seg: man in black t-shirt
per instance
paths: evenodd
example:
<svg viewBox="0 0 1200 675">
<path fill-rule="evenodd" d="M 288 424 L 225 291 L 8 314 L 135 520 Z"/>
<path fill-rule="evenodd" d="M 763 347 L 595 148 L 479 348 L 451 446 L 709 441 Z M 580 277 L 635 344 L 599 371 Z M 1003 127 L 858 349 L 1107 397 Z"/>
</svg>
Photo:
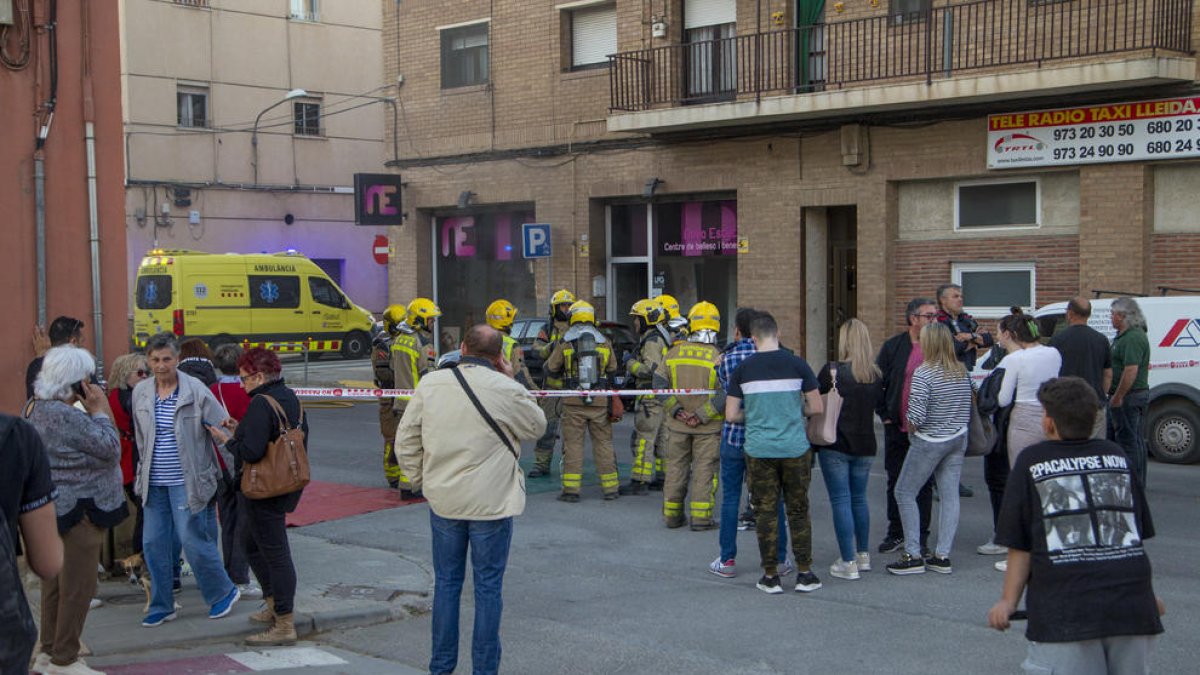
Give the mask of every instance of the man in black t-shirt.
<svg viewBox="0 0 1200 675">
<path fill-rule="evenodd" d="M 1044 409 L 1043 429 L 1050 440 L 1030 446 L 1018 456 L 1009 478 L 996 533 L 996 543 L 1010 548 L 1002 598 L 989 612 L 989 624 L 1004 631 L 1026 588 L 1028 655 L 1023 667 L 1031 671 L 1086 675 L 1099 672 L 1147 673 L 1155 635 L 1164 631 L 1159 617 L 1165 610 L 1153 592 L 1150 563 L 1142 542 L 1155 534 L 1142 489 L 1121 447 L 1107 440 L 1089 439 L 1099 402 L 1091 385 L 1079 377 L 1060 377 L 1045 382 L 1037 394 Z"/>
<path fill-rule="evenodd" d="M 76 318 L 65 316 L 59 316 L 53 320 L 48 330 L 44 330 L 40 325 L 35 327 L 33 340 L 35 352 L 35 358 L 28 364 L 26 374 L 26 399 L 33 398 L 33 386 L 41 369 L 44 355 L 50 348 L 66 344 L 81 345 L 84 322 Z"/>
<path fill-rule="evenodd" d="M 1075 297 L 1069 301 L 1066 313 L 1068 327 L 1056 333 L 1049 344 L 1060 352 L 1062 359 L 1059 376 L 1079 376 L 1094 388 L 1100 402 L 1104 402 L 1112 380 L 1112 366 L 1111 347 L 1108 339 L 1103 334 L 1087 325 L 1091 312 L 1091 303 L 1084 297 Z M 1106 430 L 1106 418 L 1105 409 L 1102 404 L 1090 438 L 1102 438 Z"/>
</svg>

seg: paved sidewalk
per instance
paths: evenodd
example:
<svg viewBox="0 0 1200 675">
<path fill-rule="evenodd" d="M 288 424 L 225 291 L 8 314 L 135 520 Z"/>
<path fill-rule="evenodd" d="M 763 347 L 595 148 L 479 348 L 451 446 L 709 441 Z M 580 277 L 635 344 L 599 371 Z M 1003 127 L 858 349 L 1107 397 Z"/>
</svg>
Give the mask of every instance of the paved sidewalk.
<svg viewBox="0 0 1200 675">
<path fill-rule="evenodd" d="M 347 544 L 304 534 L 304 527 L 288 531 L 299 580 L 295 605 L 297 632 L 302 636 L 337 628 L 368 625 L 427 613 L 431 607 L 432 571 L 426 563 L 396 553 Z M 184 577 L 184 590 L 176 598 L 183 607 L 178 613 L 178 619 L 153 629 L 140 626 L 146 599 L 143 592 L 122 579 L 102 583 L 98 592 L 105 604 L 89 613 L 83 639 L 96 657 L 133 654 L 144 650 L 183 646 L 230 639 L 262 630 L 246 619 L 261 606 L 258 600 L 241 600 L 230 615 L 220 620 L 208 620 L 206 606 L 192 577 Z"/>
</svg>

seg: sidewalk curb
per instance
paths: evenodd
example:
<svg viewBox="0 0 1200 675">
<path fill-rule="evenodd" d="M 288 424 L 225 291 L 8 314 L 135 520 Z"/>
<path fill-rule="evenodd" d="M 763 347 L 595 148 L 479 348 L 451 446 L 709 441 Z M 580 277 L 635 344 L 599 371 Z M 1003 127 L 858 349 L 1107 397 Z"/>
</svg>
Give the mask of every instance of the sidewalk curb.
<svg viewBox="0 0 1200 675">
<path fill-rule="evenodd" d="M 304 636 L 325 632 L 336 629 L 356 628 L 410 618 L 421 614 L 420 607 L 403 604 L 394 605 L 390 604 L 379 607 L 360 607 L 322 611 L 311 614 L 301 613 L 302 621 L 297 623 L 297 634 Z"/>
</svg>

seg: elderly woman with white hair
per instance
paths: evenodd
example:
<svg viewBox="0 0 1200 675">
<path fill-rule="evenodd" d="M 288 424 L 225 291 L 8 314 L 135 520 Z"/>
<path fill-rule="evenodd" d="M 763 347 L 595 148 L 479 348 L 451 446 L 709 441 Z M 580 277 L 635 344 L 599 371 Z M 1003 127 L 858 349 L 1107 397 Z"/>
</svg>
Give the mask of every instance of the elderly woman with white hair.
<svg viewBox="0 0 1200 675">
<path fill-rule="evenodd" d="M 34 398 L 26 408 L 26 416 L 39 433 L 45 447 L 58 496 L 55 505 L 59 533 L 63 541 L 64 561 L 59 575 L 43 583 L 42 594 L 40 648 L 33 667 L 36 672 L 87 675 L 97 673 L 79 658 L 80 638 L 97 583 L 96 564 L 100 554 L 105 530 L 122 522 L 128 515 L 120 467 L 121 449 L 109 402 L 102 388 L 89 382 L 95 370 L 95 360 L 87 350 L 68 345 L 49 349 L 34 385 Z"/>
</svg>

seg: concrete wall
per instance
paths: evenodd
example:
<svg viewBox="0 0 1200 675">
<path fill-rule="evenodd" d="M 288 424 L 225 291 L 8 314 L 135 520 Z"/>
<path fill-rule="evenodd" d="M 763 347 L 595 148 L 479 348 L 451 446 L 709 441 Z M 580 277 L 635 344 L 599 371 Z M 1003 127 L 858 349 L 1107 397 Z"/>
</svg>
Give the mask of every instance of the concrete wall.
<svg viewBox="0 0 1200 675">
<path fill-rule="evenodd" d="M 381 3 L 374 0 L 343 0 L 320 3 L 317 22 L 291 20 L 286 0 L 212 0 L 205 9 L 152 0 L 123 0 L 124 85 L 127 101 L 126 126 L 129 193 L 125 201 L 131 263 L 123 283 L 132 284 L 136 263 L 157 238 L 161 245 L 217 252 L 254 252 L 295 248 L 314 258 L 344 258 L 346 292 L 358 303 L 375 310 L 386 305 L 387 271 L 370 257 L 374 238 L 386 229 L 354 226 L 353 198 L 331 190 L 353 186 L 353 173 L 382 171 L 390 150 L 384 150 L 384 127 L 392 123 L 392 109 L 385 103 L 357 96 L 393 96 L 382 76 Z M 266 111 L 257 127 L 257 182 L 254 171 L 255 153 L 251 142 L 258 114 L 298 87 L 322 103 L 321 136 L 293 135 L 291 100 Z M 209 122 L 207 130 L 177 127 L 176 93 L 180 85 L 206 85 L 209 93 Z M 190 205 L 177 205 L 166 191 L 171 185 L 191 188 Z M 189 224 L 190 211 L 199 211 L 200 224 Z M 294 216 L 295 225 L 284 225 L 285 214 Z M 161 204 L 169 204 L 169 216 L 162 216 Z"/>
<path fill-rule="evenodd" d="M 56 115 L 42 153 L 45 160 L 47 274 L 46 301 L 47 319 L 66 314 L 85 321 L 84 346 L 95 352 L 97 322 L 102 328 L 105 364 L 128 349 L 127 297 L 120 275 L 109 272 L 126 268 L 122 206 L 123 149 L 121 135 L 120 54 L 117 40 L 102 38 L 119 34 L 118 13 L 115 3 L 58 3 L 58 58 L 59 80 Z M 0 149 L 0 202 L 5 208 L 5 243 L 0 252 L 0 287 L 4 288 L 0 311 L 8 323 L 0 340 L 0 411 L 17 414 L 24 401 L 24 371 L 33 354 L 30 340 L 37 315 L 34 170 L 36 119 L 30 114 L 49 98 L 45 39 L 37 34 L 33 59 L 25 69 L 14 71 L 0 64 Z M 100 255 L 102 316 L 99 323 L 93 309 L 84 121 L 89 118 L 95 122 L 95 139 Z M 30 3 L 37 24 L 47 20 L 48 2 L 36 0 Z"/>
</svg>

